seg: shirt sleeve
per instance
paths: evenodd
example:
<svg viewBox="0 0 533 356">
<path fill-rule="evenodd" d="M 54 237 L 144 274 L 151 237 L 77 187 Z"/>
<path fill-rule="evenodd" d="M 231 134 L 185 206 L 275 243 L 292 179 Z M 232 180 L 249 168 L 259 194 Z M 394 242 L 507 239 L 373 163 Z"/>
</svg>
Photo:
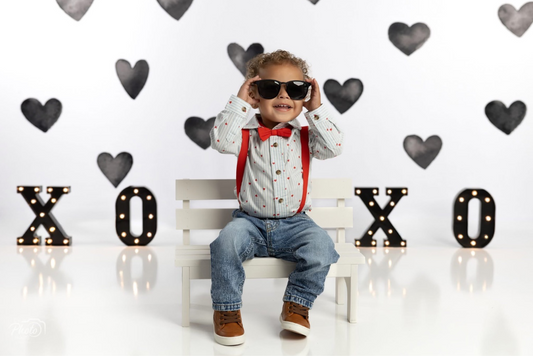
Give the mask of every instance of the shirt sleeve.
<svg viewBox="0 0 533 356">
<path fill-rule="evenodd" d="M 232 95 L 228 101 L 224 110 L 221 111 L 217 116 L 215 120 L 214 125 L 210 132 L 211 146 L 214 149 L 224 154 L 233 154 L 237 156 L 239 155 L 240 148 L 242 141 L 242 127 L 245 125 L 247 116 L 252 108 L 247 102 L 234 95 Z"/>
<path fill-rule="evenodd" d="M 342 146 L 344 133 L 341 130 L 336 123 L 334 117 L 324 105 L 321 105 L 320 107 L 312 111 L 308 111 L 305 116 L 309 124 L 309 140 L 310 152 L 313 157 L 318 159 L 323 160 L 335 157 L 341 154 L 343 148 Z"/>
</svg>

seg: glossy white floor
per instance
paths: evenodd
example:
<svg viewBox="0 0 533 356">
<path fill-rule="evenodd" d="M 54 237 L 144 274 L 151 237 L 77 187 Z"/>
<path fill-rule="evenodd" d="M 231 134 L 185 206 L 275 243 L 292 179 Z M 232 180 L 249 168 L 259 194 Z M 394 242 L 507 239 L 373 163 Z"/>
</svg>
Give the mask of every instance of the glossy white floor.
<svg viewBox="0 0 533 356">
<path fill-rule="evenodd" d="M 75 245 L 69 248 L 20 248 L 3 240 L 0 250 L 0 264 L 3 281 L 0 296 L 0 355 L 516 355 L 533 355 L 533 312 L 531 308 L 533 289 L 530 260 L 533 243 L 525 233 L 520 238 L 514 236 L 507 241 L 501 236 L 484 249 L 463 249 L 454 241 L 428 245 L 413 244 L 406 249 L 362 249 L 368 264 L 359 268 L 358 324 L 348 324 L 345 307 L 334 304 L 334 280 L 328 278 L 325 291 L 318 299 L 311 313 L 312 333 L 307 339 L 281 331 L 278 319 L 286 280 L 249 280 L 245 285 L 243 315 L 247 336 L 246 344 L 236 347 L 219 346 L 213 341 L 208 281 L 193 281 L 192 294 L 191 327 L 181 328 L 180 270 L 173 265 L 174 246 L 151 246 L 143 248 L 115 247 L 111 245 Z"/>
</svg>

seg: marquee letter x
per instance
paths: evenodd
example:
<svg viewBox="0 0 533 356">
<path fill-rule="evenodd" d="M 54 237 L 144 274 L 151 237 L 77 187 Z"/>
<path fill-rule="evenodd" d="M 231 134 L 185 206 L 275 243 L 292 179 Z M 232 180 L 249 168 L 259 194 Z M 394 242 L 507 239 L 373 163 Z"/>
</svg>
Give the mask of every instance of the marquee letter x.
<svg viewBox="0 0 533 356">
<path fill-rule="evenodd" d="M 383 210 L 375 200 L 374 196 L 379 195 L 379 188 L 355 188 L 355 195 L 359 196 L 363 201 L 375 220 L 360 239 L 356 239 L 355 243 L 357 247 L 376 247 L 376 241 L 372 237 L 380 228 L 384 231 L 388 238 L 384 240 L 384 247 L 406 247 L 406 241 L 402 239 L 398 232 L 391 223 L 388 216 L 398 203 L 403 196 L 407 195 L 409 189 L 405 188 L 386 188 L 387 195 L 391 197 L 385 208 Z"/>
<path fill-rule="evenodd" d="M 40 245 L 41 241 L 41 237 L 36 235 L 36 231 L 42 224 L 51 236 L 46 239 L 46 245 L 59 246 L 70 246 L 71 238 L 67 236 L 63 229 L 51 212 L 53 208 L 57 203 L 61 196 L 70 192 L 70 187 L 47 187 L 47 193 L 51 195 L 50 199 L 45 204 L 40 196 L 42 186 L 17 186 L 17 193 L 21 194 L 28 204 L 36 216 L 22 237 L 17 238 L 17 245 Z"/>
</svg>

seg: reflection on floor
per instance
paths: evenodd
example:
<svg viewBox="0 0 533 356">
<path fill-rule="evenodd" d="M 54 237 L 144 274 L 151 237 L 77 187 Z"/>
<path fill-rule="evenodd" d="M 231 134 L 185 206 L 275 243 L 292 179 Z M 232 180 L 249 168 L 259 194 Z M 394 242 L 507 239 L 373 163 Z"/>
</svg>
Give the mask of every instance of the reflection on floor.
<svg viewBox="0 0 533 356">
<path fill-rule="evenodd" d="M 533 355 L 533 312 L 530 308 L 533 286 L 528 268 L 530 240 L 524 239 L 524 248 L 507 248 L 465 249 L 458 247 L 427 246 L 402 249 L 361 249 L 367 263 L 359 269 L 358 324 L 349 324 L 346 320 L 346 306 L 334 303 L 334 279 L 328 279 L 324 293 L 319 297 L 311 313 L 312 333 L 306 338 L 281 330 L 278 319 L 286 280 L 250 280 L 245 283 L 242 314 L 247 336 L 245 344 L 235 347 L 226 347 L 214 343 L 212 333 L 209 281 L 192 281 L 191 300 L 191 327 L 180 327 L 181 270 L 173 266 L 174 246 L 153 246 L 138 248 L 98 246 L 75 246 L 63 248 L 0 246 L 0 261 L 3 280 L 0 307 L 0 355 L 316 355 Z"/>
</svg>

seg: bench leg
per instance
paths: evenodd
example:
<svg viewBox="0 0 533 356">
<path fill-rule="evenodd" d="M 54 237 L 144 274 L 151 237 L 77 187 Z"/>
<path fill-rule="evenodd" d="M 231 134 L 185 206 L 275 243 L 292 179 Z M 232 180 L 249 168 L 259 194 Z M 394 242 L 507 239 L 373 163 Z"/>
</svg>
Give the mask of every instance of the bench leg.
<svg viewBox="0 0 533 356">
<path fill-rule="evenodd" d="M 189 317 L 190 311 L 190 267 L 182 267 L 182 327 L 188 327 L 190 322 L 190 315 Z"/>
<path fill-rule="evenodd" d="M 339 277 L 337 278 L 336 279 L 336 303 L 340 305 L 344 304 L 346 301 L 346 294 L 344 278 L 343 277 Z"/>
<path fill-rule="evenodd" d="M 348 309 L 347 307 L 348 320 L 351 324 L 356 322 L 357 295 L 358 275 L 358 265 L 351 265 L 351 277 L 345 277 L 348 293 Z"/>
</svg>

